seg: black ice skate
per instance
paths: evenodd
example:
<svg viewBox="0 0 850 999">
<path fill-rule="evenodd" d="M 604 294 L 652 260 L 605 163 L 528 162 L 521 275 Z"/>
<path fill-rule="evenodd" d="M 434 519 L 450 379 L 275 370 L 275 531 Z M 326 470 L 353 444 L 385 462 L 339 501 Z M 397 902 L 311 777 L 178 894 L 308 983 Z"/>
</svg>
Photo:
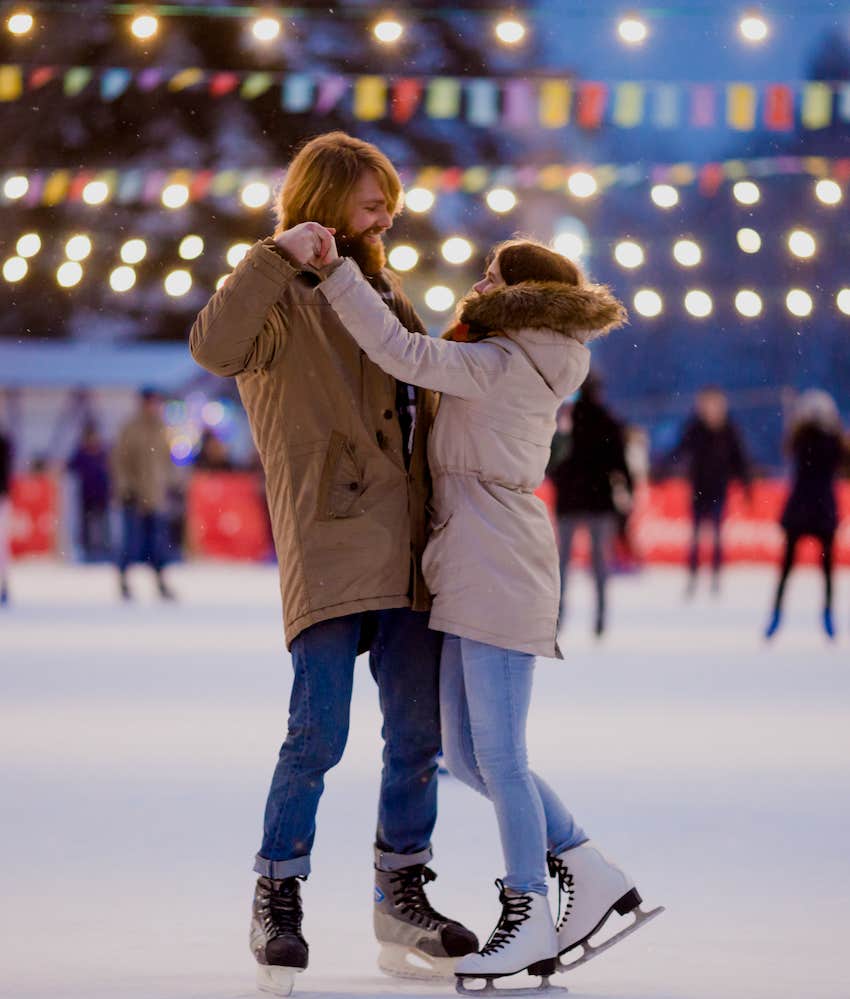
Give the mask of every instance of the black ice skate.
<svg viewBox="0 0 850 999">
<path fill-rule="evenodd" d="M 454 977 L 454 966 L 457 959 L 478 949 L 478 941 L 474 934 L 457 921 L 449 919 L 433 909 L 425 894 L 425 885 L 436 878 L 436 874 L 422 863 L 391 872 L 375 870 L 374 932 L 381 946 L 378 961 L 380 969 L 391 976 L 411 979 L 451 981 Z"/>
<path fill-rule="evenodd" d="M 293 988 L 295 974 L 307 968 L 309 948 L 301 932 L 302 910 L 298 878 L 294 877 L 278 880 L 260 877 L 257 882 L 253 904 L 250 938 L 250 948 L 257 962 L 257 985 L 260 990 L 281 996 L 289 996 Z"/>
</svg>

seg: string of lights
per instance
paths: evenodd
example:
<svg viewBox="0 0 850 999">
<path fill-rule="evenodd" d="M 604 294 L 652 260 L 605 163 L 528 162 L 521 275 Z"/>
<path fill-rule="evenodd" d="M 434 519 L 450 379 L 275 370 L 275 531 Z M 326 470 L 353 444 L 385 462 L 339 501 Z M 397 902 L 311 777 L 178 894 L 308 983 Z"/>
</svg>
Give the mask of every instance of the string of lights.
<svg viewBox="0 0 850 999">
<path fill-rule="evenodd" d="M 170 245 L 147 275 L 160 283 L 165 295 L 177 300 L 189 294 L 197 283 L 209 293 L 204 281 L 197 282 L 189 265 L 206 257 L 235 268 L 251 247 L 248 241 L 235 242 L 225 250 L 211 251 L 200 234 L 183 235 L 175 250 L 181 264 L 173 267 L 174 247 Z M 815 311 L 815 295 L 801 286 L 788 289 L 740 287 L 725 295 L 742 318 L 758 318 L 768 303 L 784 298 L 785 309 L 796 318 L 806 318 Z M 64 239 L 62 260 L 44 264 L 53 269 L 56 283 L 67 291 L 79 286 L 85 277 L 84 264 L 93 256 L 94 242 L 89 234 L 77 232 Z M 152 257 L 148 240 L 136 237 L 125 240 L 107 273 L 110 290 L 121 296 L 137 287 L 138 268 Z M 15 254 L 4 261 L 2 268 L 3 279 L 10 285 L 20 284 L 33 272 L 38 257 L 43 256 L 44 245 L 39 233 L 32 231 L 21 234 L 15 242 Z M 594 241 L 597 255 L 605 247 L 622 270 L 635 274 L 651 260 L 646 247 L 632 238 Z M 704 260 L 703 248 L 693 237 L 681 237 L 660 251 L 657 239 L 651 253 L 667 255 L 686 272 L 695 273 Z M 452 235 L 442 242 L 439 252 L 442 261 L 458 269 L 480 255 L 480 249 L 462 235 Z M 698 320 L 713 314 L 719 293 L 693 286 L 677 293 L 687 314 Z M 646 285 L 635 290 L 632 299 L 633 309 L 644 318 L 655 318 L 665 312 L 667 301 L 676 299 Z M 785 235 L 784 242 L 790 257 L 802 262 L 814 259 L 818 244 L 812 232 L 798 227 Z M 410 243 L 398 243 L 389 249 L 388 264 L 400 273 L 410 273 L 426 255 Z M 456 303 L 457 293 L 447 283 L 427 286 L 421 299 L 432 313 L 445 313 Z M 750 227 L 738 229 L 735 237 L 739 251 L 752 256 L 766 246 L 760 234 Z M 579 260 L 589 248 L 567 235 L 566 239 L 555 237 L 553 248 Z M 850 317 L 850 287 L 835 288 L 832 298 L 839 312 Z M 821 301 L 831 295 L 813 279 Z M 228 270 L 217 279 L 215 287 L 221 287 L 230 275 Z"/>
<path fill-rule="evenodd" d="M 150 42 L 161 32 L 161 19 L 185 17 L 250 21 L 248 29 L 258 43 L 271 45 L 285 34 L 286 22 L 347 19 L 367 22 L 374 39 L 385 46 L 402 42 L 411 20 L 458 15 L 457 7 L 443 5 L 405 4 L 406 20 L 388 12 L 375 18 L 368 9 L 333 6 L 319 8 L 210 5 L 108 3 L 99 7 L 99 13 L 120 18 L 126 23 L 126 29 L 137 41 Z M 710 4 L 678 3 L 654 6 L 648 11 L 625 14 L 613 20 L 613 29 L 621 42 L 629 46 L 641 46 L 651 38 L 653 22 L 674 17 L 703 16 L 717 13 Z M 6 20 L 7 31 L 20 38 L 30 35 L 46 20 L 64 14 L 90 13 L 90 5 L 42 2 L 13 6 Z M 491 20 L 494 37 L 505 47 L 518 47 L 529 37 L 529 28 L 525 18 L 495 6 L 491 8 L 474 8 L 463 13 Z M 739 14 L 735 23 L 737 35 L 744 43 L 756 45 L 766 42 L 771 34 L 769 14 L 761 7 Z M 773 1 L 771 11 L 775 14 L 792 13 L 796 16 L 835 13 L 843 5 L 850 13 L 850 5 L 814 0 L 805 4 Z M 586 4 L 563 8 L 559 16 L 611 20 L 610 14 Z"/>
</svg>

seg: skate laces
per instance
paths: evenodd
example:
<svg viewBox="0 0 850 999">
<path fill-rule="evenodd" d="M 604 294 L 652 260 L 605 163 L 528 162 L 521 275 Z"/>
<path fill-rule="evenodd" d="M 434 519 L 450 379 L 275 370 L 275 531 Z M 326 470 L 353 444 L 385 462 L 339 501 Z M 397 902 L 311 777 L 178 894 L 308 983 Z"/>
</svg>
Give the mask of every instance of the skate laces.
<svg viewBox="0 0 850 999">
<path fill-rule="evenodd" d="M 391 873 L 390 880 L 393 885 L 394 902 L 402 911 L 420 925 L 424 925 L 427 929 L 438 929 L 440 923 L 451 922 L 432 907 L 424 891 L 425 885 L 436 880 L 437 874 L 425 865 L 413 865 Z"/>
<path fill-rule="evenodd" d="M 570 915 L 573 902 L 573 887 L 574 879 L 568 868 L 558 857 L 547 853 L 547 866 L 551 877 L 557 877 L 559 886 L 558 899 L 558 916 L 556 922 L 556 930 L 560 930 L 566 923 Z M 562 908 L 564 896 L 568 897 L 566 903 Z"/>
<path fill-rule="evenodd" d="M 274 935 L 282 935 L 290 933 L 300 935 L 303 916 L 300 899 L 300 892 L 297 878 L 293 877 L 276 882 L 272 882 L 269 890 L 263 893 L 264 897 L 261 904 L 268 921 L 269 929 L 274 929 Z"/>
<path fill-rule="evenodd" d="M 499 889 L 499 899 L 503 907 L 502 912 L 496 927 L 485 945 L 479 953 L 484 956 L 496 952 L 509 943 L 521 925 L 529 918 L 532 901 L 530 894 L 523 894 L 511 895 L 507 894 L 504 884 L 499 878 L 494 882 Z"/>
</svg>

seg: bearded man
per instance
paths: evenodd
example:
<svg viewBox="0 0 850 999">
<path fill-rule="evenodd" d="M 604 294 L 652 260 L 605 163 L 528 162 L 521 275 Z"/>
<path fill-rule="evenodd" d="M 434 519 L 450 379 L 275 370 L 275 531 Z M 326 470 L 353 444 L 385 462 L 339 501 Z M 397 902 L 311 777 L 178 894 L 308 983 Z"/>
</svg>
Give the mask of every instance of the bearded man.
<svg viewBox="0 0 850 999">
<path fill-rule="evenodd" d="M 273 236 L 256 243 L 196 319 L 190 334 L 192 356 L 216 375 L 235 376 L 263 467 L 278 559 L 286 639 L 294 669 L 288 727 L 266 805 L 263 841 L 253 869 L 260 875 L 255 890 L 251 937 L 260 988 L 287 996 L 295 973 L 307 966 L 299 882 L 307 879 L 324 774 L 340 760 L 347 738 L 355 656 L 368 649 L 383 716 L 383 766 L 375 844 L 374 930 L 381 945 L 380 967 L 404 977 L 451 976 L 455 959 L 478 948 L 475 934 L 431 908 L 423 888 L 435 876 L 428 866 L 437 808 L 437 756 L 440 746 L 438 694 L 441 635 L 427 629 L 429 599 L 419 567 L 426 534 L 427 465 L 426 442 L 432 408 L 427 393 L 389 377 L 365 356 L 318 290 L 329 239 L 322 226 L 336 233 L 340 253 L 352 257 L 408 330 L 425 330 L 386 264 L 382 238 L 402 205 L 402 185 L 392 164 L 377 147 L 336 131 L 309 141 L 290 164 L 277 204 L 278 225 Z M 346 860 L 354 845 L 340 829 L 335 841 Z"/>
</svg>

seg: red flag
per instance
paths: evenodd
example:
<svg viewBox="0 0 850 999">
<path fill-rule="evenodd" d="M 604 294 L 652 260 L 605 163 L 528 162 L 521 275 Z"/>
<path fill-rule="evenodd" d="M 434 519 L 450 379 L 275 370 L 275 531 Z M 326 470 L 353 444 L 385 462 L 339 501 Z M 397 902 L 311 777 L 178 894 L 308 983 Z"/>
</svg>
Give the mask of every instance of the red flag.
<svg viewBox="0 0 850 999">
<path fill-rule="evenodd" d="M 209 91 L 212 97 L 220 97 L 232 92 L 239 84 L 239 77 L 237 73 L 231 72 L 218 72 L 212 75 L 209 85 Z"/>
<path fill-rule="evenodd" d="M 699 171 L 699 189 L 702 194 L 709 196 L 714 196 L 718 191 L 724 180 L 724 174 L 723 167 L 718 163 L 708 163 Z"/>
<path fill-rule="evenodd" d="M 396 81 L 393 86 L 391 101 L 391 117 L 394 122 L 402 124 L 410 120 L 420 105 L 423 87 L 420 80 L 409 78 L 403 78 Z"/>
<path fill-rule="evenodd" d="M 458 190 L 462 181 L 464 172 L 463 168 L 455 167 L 451 167 L 444 170 L 441 179 L 441 190 L 450 192 Z"/>
<path fill-rule="evenodd" d="M 793 129 L 794 123 L 794 95 L 791 87 L 781 84 L 767 86 L 765 97 L 765 104 L 764 115 L 765 125 L 772 130 L 780 131 Z"/>
<path fill-rule="evenodd" d="M 29 88 L 32 90 L 38 89 L 47 84 L 56 74 L 56 68 L 51 66 L 39 66 L 32 70 L 29 76 Z"/>
<path fill-rule="evenodd" d="M 578 98 L 577 121 L 580 127 L 588 129 L 597 129 L 601 124 L 607 102 L 608 89 L 604 83 L 588 82 L 580 86 Z"/>
</svg>

